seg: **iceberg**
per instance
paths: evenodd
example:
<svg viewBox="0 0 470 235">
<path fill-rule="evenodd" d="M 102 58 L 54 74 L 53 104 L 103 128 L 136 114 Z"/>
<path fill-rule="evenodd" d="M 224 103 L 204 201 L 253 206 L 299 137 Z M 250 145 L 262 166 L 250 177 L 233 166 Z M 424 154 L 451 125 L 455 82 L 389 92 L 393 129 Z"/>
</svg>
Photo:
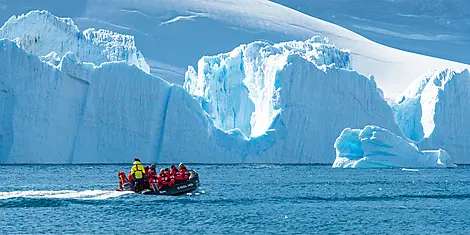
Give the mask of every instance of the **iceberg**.
<svg viewBox="0 0 470 235">
<path fill-rule="evenodd" d="M 336 159 L 332 166 L 335 168 L 385 168 L 400 167 L 421 168 L 432 167 L 436 168 L 445 167 L 455 167 L 450 156 L 446 151 L 441 149 L 428 151 L 420 151 L 414 143 L 394 134 L 389 130 L 374 126 L 369 125 L 361 129 L 357 129 L 345 128 L 334 144 L 336 151 Z"/>
<path fill-rule="evenodd" d="M 470 146 L 470 137 L 467 130 L 470 130 L 470 123 L 468 119 L 467 111 L 470 107 L 470 73 L 468 69 L 462 70 L 457 70 L 448 69 L 444 70 L 435 70 L 423 75 L 411 84 L 410 86 L 392 105 L 398 123 L 407 137 L 417 142 L 419 147 L 423 149 L 430 149 L 445 148 L 452 156 L 456 164 L 466 164 L 470 163 L 470 149 L 466 146 Z"/>
<path fill-rule="evenodd" d="M 201 106 L 209 115 L 217 128 L 227 133 L 236 130 L 237 135 L 243 137 L 248 144 L 265 141 L 263 137 L 276 135 L 270 148 L 261 152 L 245 152 L 244 162 L 318 163 L 331 163 L 334 159 L 334 151 L 331 147 L 340 132 L 348 126 L 358 127 L 370 124 L 383 125 L 399 134 L 400 132 L 390 108 L 385 101 L 373 78 L 361 75 L 351 69 L 350 51 L 336 48 L 325 39 L 314 37 L 305 41 L 293 41 L 275 44 L 256 42 L 239 46 L 230 52 L 212 56 L 204 56 L 199 60 L 197 70 L 190 66 L 185 79 L 184 88 L 198 100 Z"/>
</svg>

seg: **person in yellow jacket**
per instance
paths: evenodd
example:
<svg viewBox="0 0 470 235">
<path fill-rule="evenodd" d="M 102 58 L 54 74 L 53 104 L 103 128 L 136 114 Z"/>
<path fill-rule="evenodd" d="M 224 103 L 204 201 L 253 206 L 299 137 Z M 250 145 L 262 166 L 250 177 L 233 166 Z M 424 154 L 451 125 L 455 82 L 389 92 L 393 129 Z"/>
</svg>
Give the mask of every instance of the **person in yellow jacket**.
<svg viewBox="0 0 470 235">
<path fill-rule="evenodd" d="M 138 158 L 134 158 L 134 162 L 131 171 L 132 178 L 134 182 L 134 191 L 142 191 L 144 186 L 145 178 L 145 169 Z"/>
</svg>

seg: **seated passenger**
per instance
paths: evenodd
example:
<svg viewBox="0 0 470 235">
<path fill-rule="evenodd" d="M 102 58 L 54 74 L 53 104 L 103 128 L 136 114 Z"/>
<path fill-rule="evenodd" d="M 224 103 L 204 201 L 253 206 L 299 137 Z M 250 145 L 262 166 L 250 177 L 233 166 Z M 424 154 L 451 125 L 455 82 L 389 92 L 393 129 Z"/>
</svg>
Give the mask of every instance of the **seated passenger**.
<svg viewBox="0 0 470 235">
<path fill-rule="evenodd" d="M 178 169 L 175 165 L 172 165 L 171 168 L 171 173 L 174 178 L 176 182 L 181 181 L 183 180 L 183 176 L 180 173 Z"/>
<path fill-rule="evenodd" d="M 151 178 L 156 178 L 156 164 L 152 164 L 149 169 L 149 173 L 148 176 Z"/>
<path fill-rule="evenodd" d="M 175 181 L 174 177 L 171 174 L 171 172 L 169 168 L 165 168 L 165 174 L 167 178 L 168 185 L 171 187 L 173 184 L 174 186 Z"/>
<path fill-rule="evenodd" d="M 164 169 L 161 169 L 157 177 L 157 185 L 159 189 L 161 189 L 167 186 L 166 178 L 165 174 Z"/>
<path fill-rule="evenodd" d="M 188 171 L 187 170 L 186 166 L 182 163 L 180 163 L 179 166 L 180 169 L 179 170 L 180 174 L 182 174 L 184 180 L 188 180 L 190 176 L 190 172 Z"/>
<path fill-rule="evenodd" d="M 124 172 L 122 172 L 122 171 L 118 173 L 119 183 L 119 189 L 122 190 L 123 190 L 123 186 L 124 184 L 129 182 Z"/>
<path fill-rule="evenodd" d="M 145 177 L 148 178 L 149 174 L 149 166 L 146 166 L 144 167 L 145 171 Z"/>
<path fill-rule="evenodd" d="M 132 185 L 134 181 L 132 175 L 132 174 L 133 173 L 129 172 L 128 177 L 128 181 L 132 183 Z"/>
</svg>

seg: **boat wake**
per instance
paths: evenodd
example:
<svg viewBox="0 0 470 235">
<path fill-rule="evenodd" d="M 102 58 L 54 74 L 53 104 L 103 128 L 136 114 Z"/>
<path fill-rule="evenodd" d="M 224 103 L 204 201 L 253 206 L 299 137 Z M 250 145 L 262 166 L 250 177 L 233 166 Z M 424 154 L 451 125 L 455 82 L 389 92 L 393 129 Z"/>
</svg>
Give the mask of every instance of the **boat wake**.
<svg viewBox="0 0 470 235">
<path fill-rule="evenodd" d="M 130 191 L 117 191 L 95 190 L 76 191 L 72 190 L 60 190 L 58 191 L 20 191 L 4 192 L 0 192 L 0 200 L 20 198 L 50 199 L 67 199 L 90 200 L 104 200 L 119 197 L 124 195 L 134 193 Z"/>
</svg>

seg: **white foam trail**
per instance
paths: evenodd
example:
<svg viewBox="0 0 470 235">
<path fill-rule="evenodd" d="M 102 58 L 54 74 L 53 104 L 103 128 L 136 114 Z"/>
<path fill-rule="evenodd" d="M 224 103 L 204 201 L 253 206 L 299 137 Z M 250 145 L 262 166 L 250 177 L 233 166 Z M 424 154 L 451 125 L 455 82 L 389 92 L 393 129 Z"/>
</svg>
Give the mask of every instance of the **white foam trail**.
<svg viewBox="0 0 470 235">
<path fill-rule="evenodd" d="M 0 192 L 0 200 L 4 199 L 19 198 L 21 197 L 26 198 L 47 198 L 70 199 L 93 200 L 105 200 L 111 198 L 119 197 L 123 195 L 129 194 L 134 192 L 128 191 L 115 191 L 93 190 L 78 191 L 68 190 L 61 190 L 59 191 L 22 191 L 4 192 Z"/>
<path fill-rule="evenodd" d="M 403 168 L 400 170 L 404 171 L 408 171 L 417 172 L 420 170 L 416 169 L 413 169 Z"/>
</svg>

